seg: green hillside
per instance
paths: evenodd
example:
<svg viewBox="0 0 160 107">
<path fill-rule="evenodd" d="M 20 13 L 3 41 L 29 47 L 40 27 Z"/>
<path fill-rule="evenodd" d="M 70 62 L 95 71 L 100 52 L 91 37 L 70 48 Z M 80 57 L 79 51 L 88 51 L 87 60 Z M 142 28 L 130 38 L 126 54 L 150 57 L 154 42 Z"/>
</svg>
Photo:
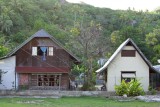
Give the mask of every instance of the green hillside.
<svg viewBox="0 0 160 107">
<path fill-rule="evenodd" d="M 97 69 L 97 60 L 102 57 L 104 58 L 108 58 L 122 42 L 128 38 L 132 38 L 136 43 L 145 55 L 153 64 L 157 64 L 157 61 L 160 57 L 160 16 L 159 9 L 153 12 L 143 11 L 139 11 L 139 12 L 129 9 L 125 11 L 121 10 L 113 10 L 106 8 L 100 8 L 94 7 L 84 4 L 83 5 L 77 4 L 71 4 L 63 1 L 55 0 L 0 0 L 0 55 L 1 57 L 5 55 L 10 51 L 36 32 L 41 29 L 45 29 L 49 33 L 61 42 L 64 46 L 70 50 L 80 58 L 83 62 L 80 68 L 74 67 L 74 69 L 82 71 L 87 71 L 91 72 Z"/>
</svg>

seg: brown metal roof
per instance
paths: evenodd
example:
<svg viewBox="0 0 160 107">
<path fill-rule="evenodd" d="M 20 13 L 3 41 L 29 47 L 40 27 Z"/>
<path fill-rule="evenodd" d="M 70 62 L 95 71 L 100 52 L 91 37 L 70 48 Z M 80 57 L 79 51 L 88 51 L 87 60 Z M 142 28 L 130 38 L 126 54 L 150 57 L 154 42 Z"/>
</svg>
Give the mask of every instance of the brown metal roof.
<svg viewBox="0 0 160 107">
<path fill-rule="evenodd" d="M 59 73 L 68 73 L 70 70 L 70 68 L 66 67 L 16 67 L 16 72 L 21 73 L 56 73 L 54 72 Z"/>
</svg>

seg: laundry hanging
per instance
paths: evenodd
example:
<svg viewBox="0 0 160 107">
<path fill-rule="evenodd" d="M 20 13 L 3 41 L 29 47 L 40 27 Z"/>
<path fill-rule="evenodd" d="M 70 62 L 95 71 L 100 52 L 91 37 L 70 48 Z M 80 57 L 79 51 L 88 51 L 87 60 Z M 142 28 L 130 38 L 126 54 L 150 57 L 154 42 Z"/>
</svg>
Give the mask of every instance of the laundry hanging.
<svg viewBox="0 0 160 107">
<path fill-rule="evenodd" d="M 43 52 L 42 59 L 44 61 L 46 60 L 46 56 L 45 58 L 46 54 L 45 56 L 47 49 L 47 47 L 40 47 L 41 51 Z"/>
</svg>

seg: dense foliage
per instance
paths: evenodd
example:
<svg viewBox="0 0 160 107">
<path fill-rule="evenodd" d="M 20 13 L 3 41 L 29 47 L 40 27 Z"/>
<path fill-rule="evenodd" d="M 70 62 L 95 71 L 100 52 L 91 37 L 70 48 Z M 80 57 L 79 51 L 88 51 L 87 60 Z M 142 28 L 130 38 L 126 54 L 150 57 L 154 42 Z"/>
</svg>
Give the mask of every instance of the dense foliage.
<svg viewBox="0 0 160 107">
<path fill-rule="evenodd" d="M 133 79 L 129 82 L 125 82 L 125 80 L 122 80 L 121 84 L 120 85 L 116 85 L 115 88 L 116 94 L 120 96 L 122 96 L 126 94 L 128 96 L 134 96 L 143 95 L 144 93 L 143 89 L 140 82 L 136 79 L 136 80 Z"/>
<path fill-rule="evenodd" d="M 160 13 L 158 9 L 154 12 L 143 11 L 139 11 L 139 12 L 129 9 L 125 11 L 119 10 L 113 10 L 106 8 L 98 8 L 90 6 L 85 4 L 81 5 L 68 3 L 63 0 L 0 0 L 0 57 L 4 56 L 6 53 L 10 51 L 40 29 L 44 29 L 53 36 L 61 42 L 64 46 L 70 50 L 80 58 L 83 62 L 80 68 L 84 67 L 83 68 L 88 81 L 93 81 L 93 73 L 97 68 L 97 60 L 100 58 L 108 58 L 122 42 L 128 38 L 132 38 L 140 48 L 146 56 L 153 64 L 157 64 L 157 60 L 160 56 L 160 37 L 159 33 L 160 27 Z"/>
</svg>

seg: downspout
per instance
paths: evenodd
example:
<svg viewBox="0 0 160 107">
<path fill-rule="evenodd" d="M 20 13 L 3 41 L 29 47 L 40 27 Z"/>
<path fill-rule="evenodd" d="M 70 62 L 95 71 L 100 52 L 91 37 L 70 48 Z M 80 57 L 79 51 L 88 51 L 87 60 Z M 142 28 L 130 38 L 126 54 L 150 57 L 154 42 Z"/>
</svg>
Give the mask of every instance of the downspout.
<svg viewBox="0 0 160 107">
<path fill-rule="evenodd" d="M 15 72 L 15 92 L 17 90 L 16 87 L 16 69 Z"/>
<path fill-rule="evenodd" d="M 14 73 L 15 71 L 15 92 L 17 89 L 16 85 L 18 84 L 16 84 L 17 80 L 16 69 L 16 55 L 15 57 L 15 65 L 14 69 L 15 67 Z"/>
</svg>

